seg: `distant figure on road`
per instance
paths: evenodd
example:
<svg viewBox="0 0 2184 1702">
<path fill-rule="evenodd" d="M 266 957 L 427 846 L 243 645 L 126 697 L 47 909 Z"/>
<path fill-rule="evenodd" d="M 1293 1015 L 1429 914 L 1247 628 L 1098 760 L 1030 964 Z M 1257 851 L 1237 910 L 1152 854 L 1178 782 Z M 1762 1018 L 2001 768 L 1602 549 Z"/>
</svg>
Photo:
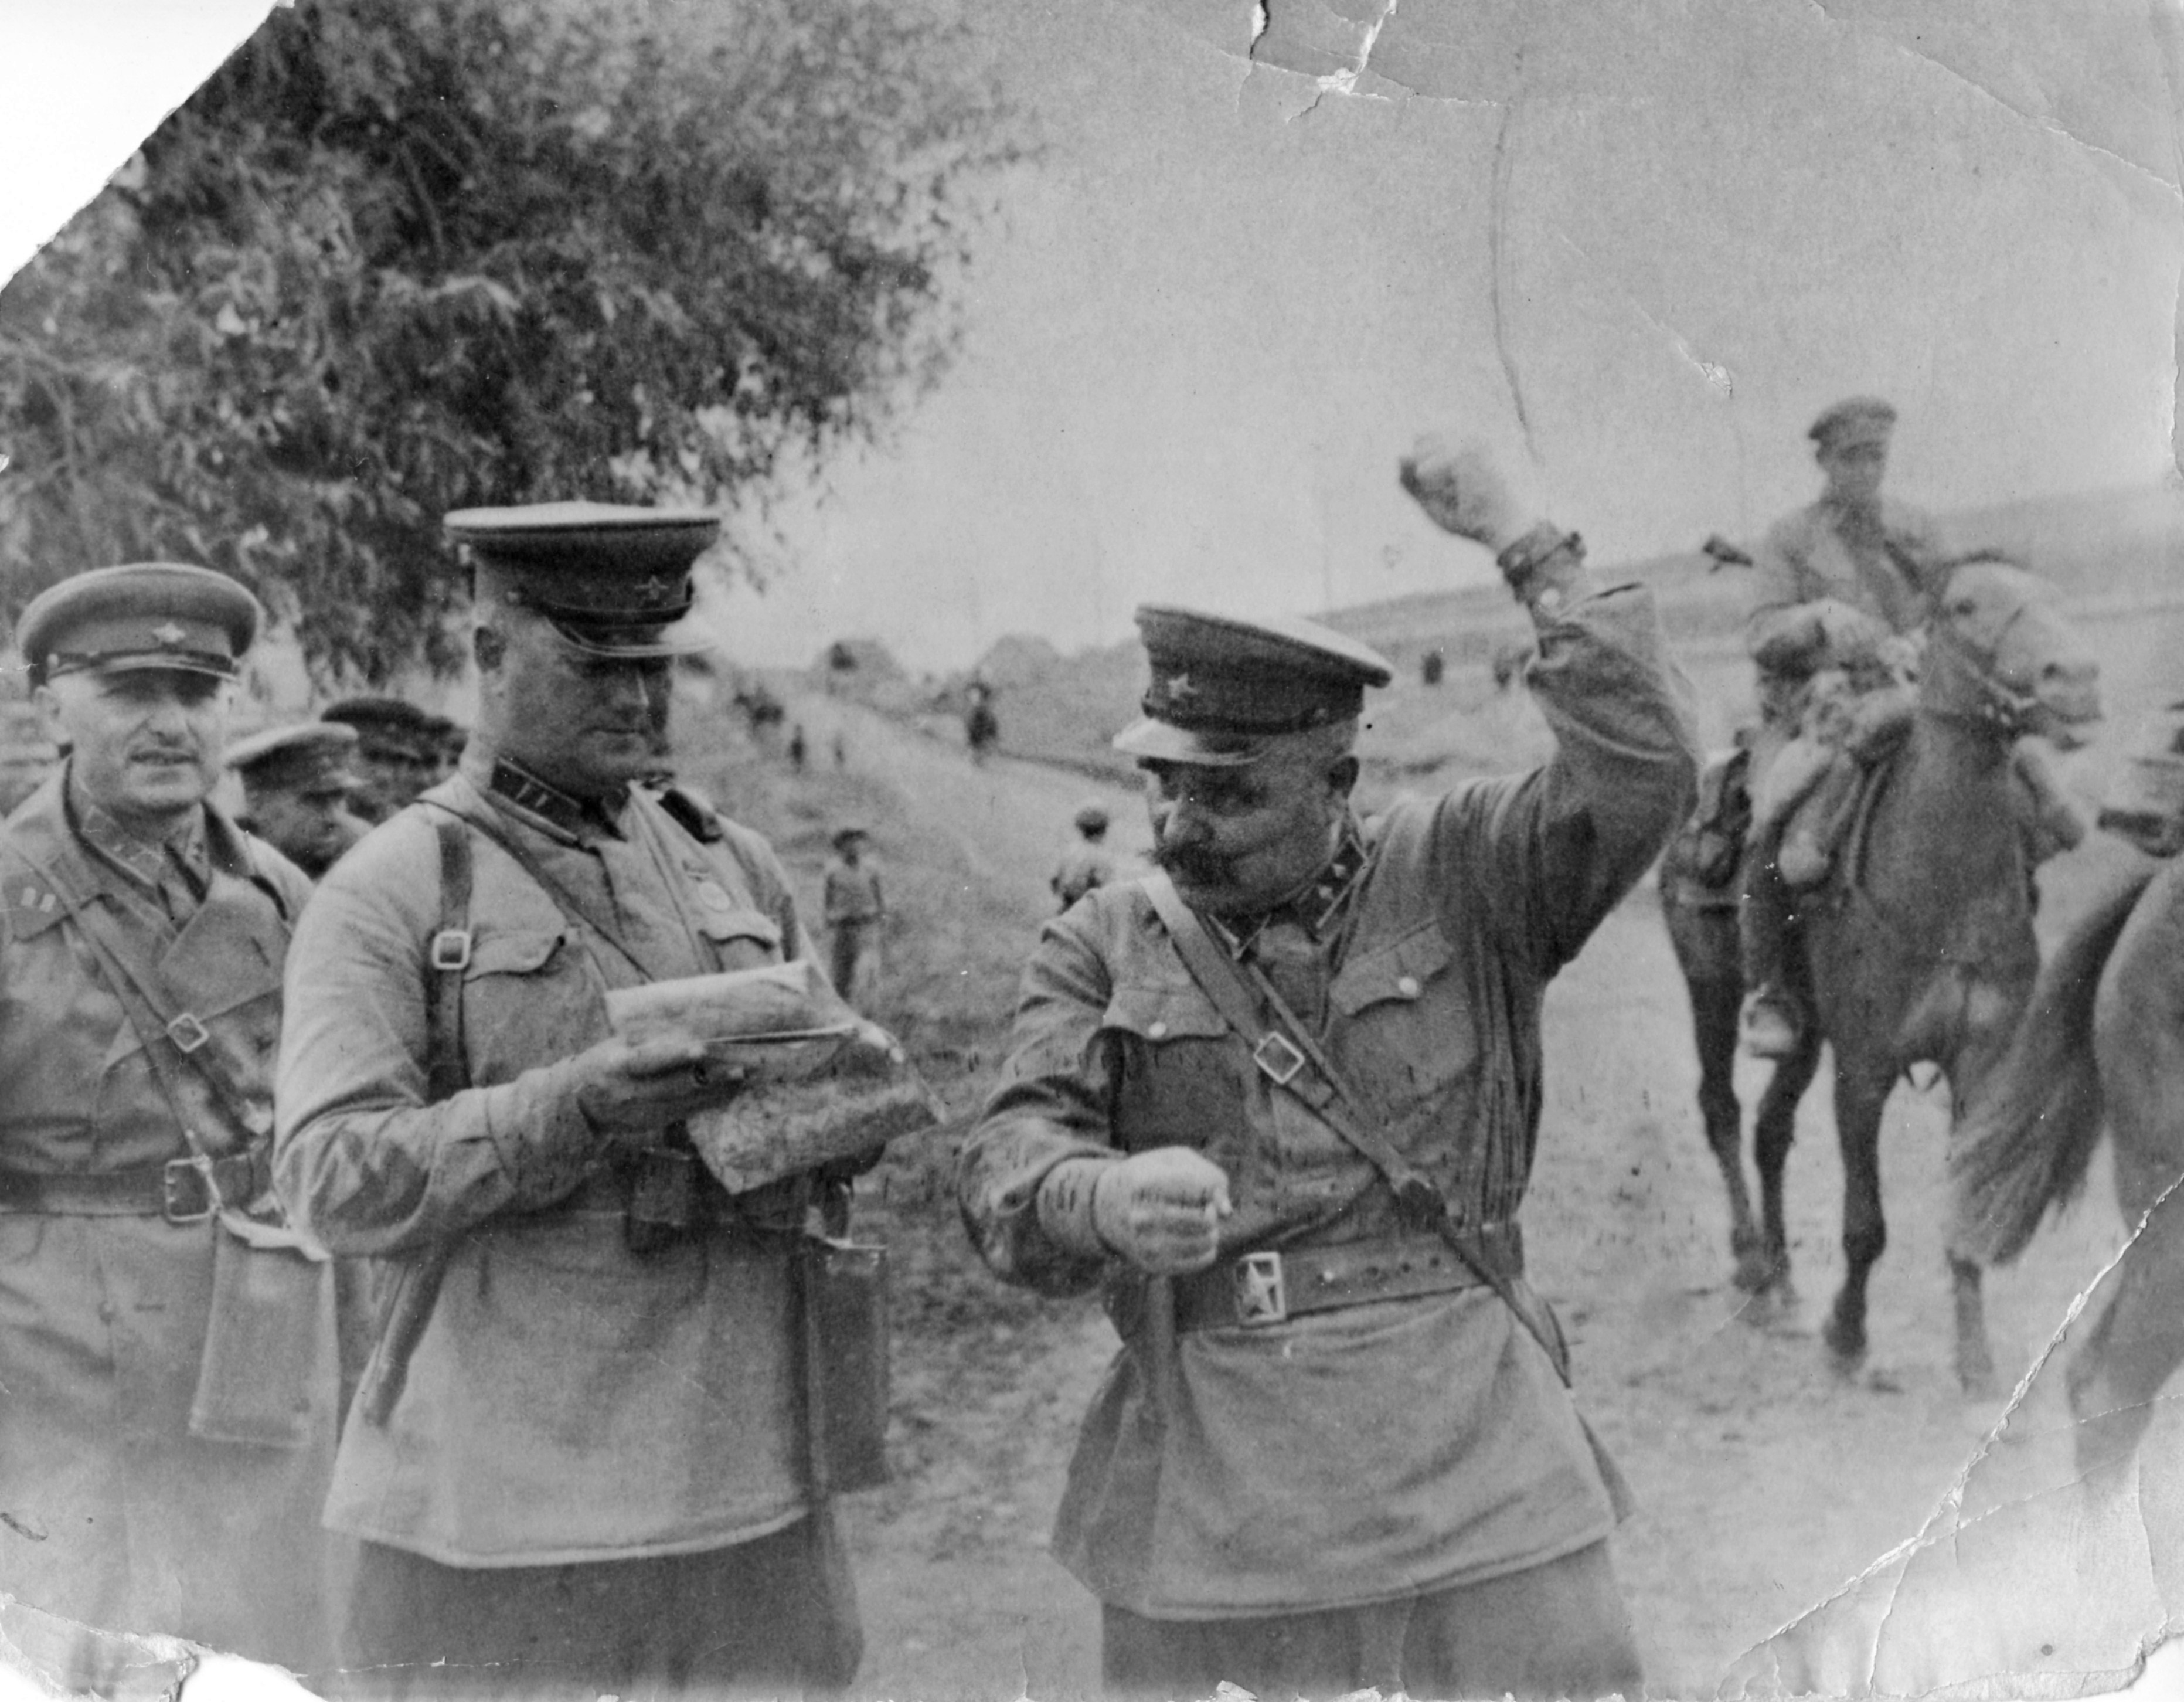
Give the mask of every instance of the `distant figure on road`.
<svg viewBox="0 0 2184 1702">
<path fill-rule="evenodd" d="M 800 775 L 805 772 L 807 762 L 808 748 L 804 726 L 800 722 L 793 727 L 788 746 L 788 755 L 793 770 Z"/>
<path fill-rule="evenodd" d="M 992 747 L 997 744 L 999 734 L 998 719 L 992 705 L 992 689 L 981 681 L 972 683 L 969 689 L 970 705 L 966 717 L 966 739 L 974 762 L 982 765 Z"/>
<path fill-rule="evenodd" d="M 838 728 L 833 734 L 832 742 L 832 751 L 833 763 L 837 771 L 846 769 L 847 752 L 845 734 Z"/>
<path fill-rule="evenodd" d="M 878 870 L 863 860 L 868 834 L 859 826 L 844 826 L 831 840 L 838 856 L 825 868 L 822 916 L 829 935 L 829 969 L 835 988 L 845 1000 L 861 1006 L 877 975 L 881 932 L 886 912 Z"/>
<path fill-rule="evenodd" d="M 1064 856 L 1049 884 L 1065 912 L 1088 892 L 1113 880 L 1116 862 L 1104 844 L 1111 820 L 1105 808 L 1095 803 L 1080 809 L 1072 820 L 1080 839 Z"/>
</svg>

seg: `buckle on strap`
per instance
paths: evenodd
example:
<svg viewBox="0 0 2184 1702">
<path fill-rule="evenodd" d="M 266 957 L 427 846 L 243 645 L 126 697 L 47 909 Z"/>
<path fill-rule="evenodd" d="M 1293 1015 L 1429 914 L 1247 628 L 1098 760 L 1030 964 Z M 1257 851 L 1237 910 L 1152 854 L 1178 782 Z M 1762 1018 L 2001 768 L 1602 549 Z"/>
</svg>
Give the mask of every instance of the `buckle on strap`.
<svg viewBox="0 0 2184 1702">
<path fill-rule="evenodd" d="M 194 1013 L 185 1011 L 166 1024 L 165 1032 L 178 1051 L 187 1056 L 202 1047 L 210 1039 L 209 1031 Z"/>
<path fill-rule="evenodd" d="M 161 1215 L 170 1223 L 182 1224 L 199 1222 L 209 1218 L 220 1205 L 213 1174 L 213 1161 L 202 1156 L 193 1155 L 168 1161 L 163 1167 Z"/>
<path fill-rule="evenodd" d="M 429 953 L 430 966 L 434 971 L 451 973 L 466 969 L 471 960 L 472 935 L 470 929 L 445 929 L 437 932 L 431 940 Z"/>
<path fill-rule="evenodd" d="M 1279 1252 L 1262 1251 L 1246 1254 L 1236 1263 L 1232 1276 L 1237 1324 L 1244 1327 L 1259 1327 L 1283 1323 L 1287 1320 L 1288 1312 L 1282 1257 Z"/>
<path fill-rule="evenodd" d="M 1279 1031 L 1269 1031 L 1253 1049 L 1251 1056 L 1256 1066 L 1276 1085 L 1287 1085 L 1304 1067 L 1307 1060 L 1303 1053 Z"/>
</svg>

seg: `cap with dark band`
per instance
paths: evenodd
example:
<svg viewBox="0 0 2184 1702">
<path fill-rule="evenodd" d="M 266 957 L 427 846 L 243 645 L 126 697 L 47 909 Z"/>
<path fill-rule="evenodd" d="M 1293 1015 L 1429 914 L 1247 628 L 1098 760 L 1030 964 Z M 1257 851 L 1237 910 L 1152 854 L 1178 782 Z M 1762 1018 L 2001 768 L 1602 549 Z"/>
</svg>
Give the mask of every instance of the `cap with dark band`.
<svg viewBox="0 0 2184 1702">
<path fill-rule="evenodd" d="M 31 601 L 17 626 L 18 644 L 26 661 L 47 678 L 74 672 L 109 673 L 152 670 L 182 672 L 231 679 L 260 631 L 264 611 L 255 597 L 238 582 L 214 571 L 185 564 L 139 563 L 91 570 L 53 585 Z"/>
<path fill-rule="evenodd" d="M 587 652 L 632 658 L 674 656 L 708 647 L 702 642 L 666 642 L 660 631 L 686 616 L 694 603 L 692 565 L 718 538 L 721 521 L 712 513 L 584 502 L 560 502 L 515 507 L 461 510 L 445 516 L 443 526 L 471 551 L 482 589 L 549 619 L 568 643 Z"/>
<path fill-rule="evenodd" d="M 1873 396 L 1853 396 L 1832 405 L 1818 416 L 1808 429 L 1808 437 L 1824 448 L 1847 441 L 1886 441 L 1898 415 L 1894 406 L 1884 399 Z"/>
<path fill-rule="evenodd" d="M 338 722 L 317 721 L 266 729 L 236 741 L 226 752 L 225 764 L 242 775 L 249 788 L 290 791 L 307 795 L 330 795 L 355 790 L 358 782 L 348 766 L 348 755 L 359 741 L 356 728 Z"/>
<path fill-rule="evenodd" d="M 1364 689 L 1388 685 L 1393 676 L 1389 664 L 1369 647 L 1315 622 L 1291 617 L 1250 619 L 1173 606 L 1140 605 L 1135 617 L 1150 662 L 1151 681 L 1140 703 L 1145 718 L 1115 737 L 1114 748 L 1140 757 L 1212 766 L 1238 766 L 1256 759 L 1269 737 L 1300 732 L 1357 717 L 1362 710 Z"/>
</svg>

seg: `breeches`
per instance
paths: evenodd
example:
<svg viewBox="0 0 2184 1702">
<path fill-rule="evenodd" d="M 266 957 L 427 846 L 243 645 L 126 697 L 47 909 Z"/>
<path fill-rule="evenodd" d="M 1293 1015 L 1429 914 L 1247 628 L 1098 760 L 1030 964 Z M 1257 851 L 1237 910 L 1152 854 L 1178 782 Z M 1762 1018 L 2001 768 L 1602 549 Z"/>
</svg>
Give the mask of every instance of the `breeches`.
<svg viewBox="0 0 2184 1702">
<path fill-rule="evenodd" d="M 783 1531 L 733 1547 L 694 1554 L 596 1563 L 479 1569 L 451 1567 L 378 1543 L 363 1545 L 341 1640 L 344 1694 L 352 1697 L 560 1699 L 582 1702 L 610 1693 L 625 1699 L 682 1695 L 785 1695 L 842 1689 L 854 1677 L 863 1648 L 855 1603 L 831 1513 L 823 1509 Z"/>
<path fill-rule="evenodd" d="M 1205 1621 L 1155 1621 L 1112 1605 L 1103 1606 L 1103 1677 L 1112 1698 L 1204 1699 L 1224 1679 L 1269 1702 L 1330 1698 L 1368 1688 L 1422 1697 L 1591 1698 L 1617 1692 L 1635 1697 L 1642 1678 L 1630 1617 L 1604 1540 L 1553 1561 L 1502 1576 L 1385 1604 L 1264 1617 Z"/>
</svg>

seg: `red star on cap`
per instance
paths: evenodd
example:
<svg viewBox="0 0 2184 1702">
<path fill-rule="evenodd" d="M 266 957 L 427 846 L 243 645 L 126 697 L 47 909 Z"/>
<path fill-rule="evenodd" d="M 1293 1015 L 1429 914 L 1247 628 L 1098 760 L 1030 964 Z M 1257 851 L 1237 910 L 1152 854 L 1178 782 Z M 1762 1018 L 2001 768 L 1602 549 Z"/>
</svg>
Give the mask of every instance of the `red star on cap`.
<svg viewBox="0 0 2184 1702">
<path fill-rule="evenodd" d="M 174 646 L 181 645 L 188 635 L 183 628 L 171 620 L 152 630 L 152 635 L 162 646 Z"/>
<path fill-rule="evenodd" d="M 1173 699 L 1187 699 L 1196 695 L 1199 689 L 1190 681 L 1187 670 L 1168 678 L 1167 684 L 1167 695 Z"/>
</svg>

